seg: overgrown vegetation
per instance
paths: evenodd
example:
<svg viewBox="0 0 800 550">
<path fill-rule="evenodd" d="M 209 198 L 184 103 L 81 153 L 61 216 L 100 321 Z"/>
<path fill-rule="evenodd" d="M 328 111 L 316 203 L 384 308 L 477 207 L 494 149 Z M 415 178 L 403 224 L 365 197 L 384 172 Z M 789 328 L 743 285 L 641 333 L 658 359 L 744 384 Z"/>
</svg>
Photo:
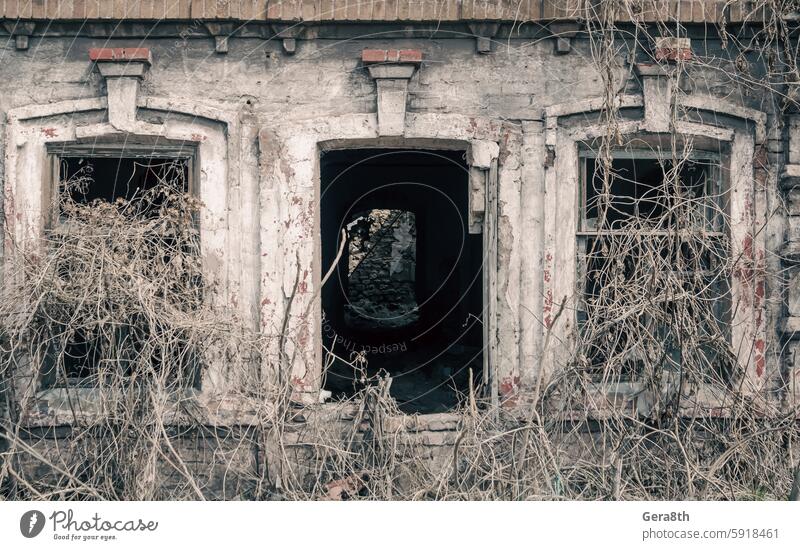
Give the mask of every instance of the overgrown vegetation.
<svg viewBox="0 0 800 550">
<path fill-rule="evenodd" d="M 747 375 L 737 357 L 750 356 L 732 336 L 737 308 L 729 281 L 751 267 L 745 257 L 730 254 L 730 214 L 723 189 L 708 185 L 715 172 L 698 168 L 692 143 L 675 135 L 659 155 L 660 178 L 643 195 L 631 197 L 635 212 L 621 212 L 615 185 L 629 176 L 614 165 L 615 154 L 631 146 L 618 132 L 619 59 L 646 55 L 653 37 L 644 25 L 617 26 L 620 9 L 636 22 L 636 1 L 598 2 L 586 18 L 594 64 L 605 85 L 604 138 L 591 145 L 596 168 L 591 177 L 594 233 L 580 242 L 586 285 L 577 290 L 581 311 L 560 311 L 559 315 L 581 318 L 571 346 L 555 373 L 517 417 L 491 407 L 476 389 L 465 396 L 454 431 L 416 430 L 414 417 L 403 417 L 390 397 L 388 376 L 363 381 L 366 388 L 345 403 L 301 408 L 292 401 L 291 357 L 283 351 L 293 334 L 258 334 L 214 302 L 215 284 L 204 277 L 196 218 L 202 205 L 174 183 L 184 173 L 167 170 L 164 184 L 129 200 L 83 204 L 62 194 L 62 220 L 50 229 L 39 253 L 18 250 L 19 270 L 7 273 L 0 310 L 0 371 L 3 401 L 0 494 L 10 499 L 185 499 L 208 498 L 295 499 L 785 499 L 799 491 L 797 404 L 784 402 L 785 386 L 758 392 L 743 391 Z M 677 62 L 673 80 L 705 68 L 722 73 L 734 90 L 752 90 L 773 102 L 777 111 L 795 106 L 788 84 L 798 82 L 796 38 L 791 38 L 785 17 L 799 8 L 795 2 L 770 0 L 753 7 L 770 7 L 771 19 L 736 33 L 722 24 L 719 37 L 731 52 L 756 51 L 764 73 L 747 72 L 748 57 L 733 56 L 737 71 L 714 58 Z M 223 363 L 239 391 L 214 402 L 201 402 L 194 385 L 212 362 Z M 42 418 L 35 395 L 43 383 L 60 401 L 58 418 Z M 35 419 L 63 428 L 47 430 L 30 427 Z M 681 33 L 677 25 L 662 25 L 660 36 Z M 84 186 L 92 175 L 83 174 L 66 185 Z M 684 115 L 676 94 L 674 119 Z M 290 315 L 308 315 L 290 306 Z"/>
</svg>

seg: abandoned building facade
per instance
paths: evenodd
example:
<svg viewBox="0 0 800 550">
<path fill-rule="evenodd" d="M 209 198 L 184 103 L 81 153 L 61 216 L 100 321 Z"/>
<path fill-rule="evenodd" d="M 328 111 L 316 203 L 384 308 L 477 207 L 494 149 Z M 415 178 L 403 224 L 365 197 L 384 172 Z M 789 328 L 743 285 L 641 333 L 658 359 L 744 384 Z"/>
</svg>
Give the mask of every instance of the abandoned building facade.
<svg viewBox="0 0 800 550">
<path fill-rule="evenodd" d="M 706 265 L 706 271 L 726 274 L 705 287 L 706 302 L 724 318 L 728 371 L 736 370 L 737 395 L 761 395 L 776 411 L 795 407 L 800 389 L 800 289 L 797 264 L 800 250 L 800 123 L 795 82 L 770 77 L 794 59 L 770 58 L 754 47 L 770 22 L 780 21 L 789 44 L 796 44 L 797 21 L 761 2 L 696 0 L 679 1 L 353 0 L 60 1 L 0 2 L 4 46 L 0 80 L 3 268 L 8 281 L 19 258 L 37 251 L 54 222 L 62 180 L 89 165 L 95 175 L 85 200 L 129 198 L 123 180 L 146 188 L 155 163 L 181 161 L 187 190 L 202 202 L 198 220 L 203 278 L 215 288 L 206 298 L 241 319 L 246 327 L 259 334 L 289 333 L 291 397 L 295 407 L 323 409 L 356 392 L 361 382 L 380 372 L 393 378 L 389 392 L 432 446 L 452 442 L 445 434 L 471 393 L 491 408 L 522 416 L 572 358 L 583 326 L 592 319 L 592 300 L 612 278 L 592 274 L 614 258 L 613 236 L 632 223 L 669 219 L 670 200 L 660 190 L 671 173 L 704 221 L 693 227 L 708 240 L 719 238 L 725 267 Z M 92 415 L 92 387 L 44 383 L 37 366 L 30 364 L 27 382 L 38 386 L 25 428 L 60 428 Z M 608 349 L 582 355 L 591 382 L 584 398 L 596 410 L 617 406 L 646 417 L 657 396 L 628 375 L 610 382 L 601 375 Z M 194 390 L 209 425 L 245 424 L 231 386 L 240 382 L 223 361 L 209 361 Z M 687 412 L 724 415 L 730 397 L 702 380 L 680 406 Z M 651 226 L 643 243 L 670 235 L 670 222 Z"/>
</svg>

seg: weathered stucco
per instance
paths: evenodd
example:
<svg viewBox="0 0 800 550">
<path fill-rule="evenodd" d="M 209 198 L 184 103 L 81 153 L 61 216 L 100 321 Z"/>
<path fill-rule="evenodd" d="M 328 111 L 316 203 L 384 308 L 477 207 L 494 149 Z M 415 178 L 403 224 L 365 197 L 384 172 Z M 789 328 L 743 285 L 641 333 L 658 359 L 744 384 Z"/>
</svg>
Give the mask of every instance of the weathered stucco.
<svg viewBox="0 0 800 550">
<path fill-rule="evenodd" d="M 346 27 L 316 26 L 288 49 L 281 36 L 266 40 L 247 32 L 226 39 L 224 51 L 206 34 L 186 25 L 139 37 L 133 24 L 122 23 L 128 38 L 68 34 L 31 31 L 26 50 L 8 40 L 0 70 L 0 110 L 2 114 L 5 260 L 10 262 L 16 246 L 29 247 L 42 232 L 46 216 L 47 144 L 84 139 L 122 140 L 156 136 L 198 145 L 200 196 L 206 206 L 201 222 L 205 268 L 219 285 L 218 300 L 267 333 L 279 332 L 288 302 L 292 307 L 290 348 L 299 355 L 292 377 L 299 400 L 311 404 L 320 398 L 319 211 L 320 152 L 329 149 L 393 146 L 466 150 L 472 170 L 475 196 L 489 201 L 473 212 L 486 233 L 486 346 L 494 398 L 510 408 L 536 399 L 567 349 L 575 322 L 571 302 L 578 287 L 575 239 L 579 143 L 605 133 L 600 116 L 606 89 L 591 59 L 589 42 L 578 34 L 559 55 L 550 31 L 526 29 L 516 36 L 499 30 L 489 53 L 477 53 L 475 37 L 453 31 L 352 36 Z M 785 347 L 782 327 L 798 324 L 796 284 L 789 284 L 788 317 L 779 304 L 783 282 L 767 279 L 766 262 L 783 251 L 782 215 L 771 218 L 767 231 L 752 232 L 775 207 L 782 172 L 793 182 L 800 176 L 800 133 L 796 115 L 785 121 L 762 94 L 752 91 L 732 96 L 724 89 L 722 71 L 706 66 L 689 68 L 690 83 L 674 94 L 669 74 L 660 67 L 619 56 L 612 68 L 617 106 L 625 117 L 619 135 L 669 133 L 676 103 L 681 108 L 675 130 L 684 137 L 730 146 L 732 254 L 745 256 L 753 266 L 733 281 L 733 293 L 745 306 L 737 311 L 733 339 L 742 342 L 738 359 L 748 372 L 746 388 L 754 393 L 778 387 L 782 376 L 796 377 L 793 340 Z M 139 76 L 107 81 L 88 57 L 90 48 L 147 47 L 153 64 Z M 417 50 L 423 60 L 396 73 L 369 71 L 361 52 L 368 49 Z M 214 364 L 203 383 L 202 395 L 211 403 L 237 378 Z M 701 47 L 732 60 L 718 39 L 710 39 Z M 754 163 L 771 142 L 769 165 L 760 173 Z M 795 218 L 789 216 L 789 247 L 800 241 Z M 699 394 L 698 403 L 715 408 L 723 399 Z M 769 143 L 768 133 L 784 124 L 790 131 Z M 698 47 L 702 28 L 690 30 Z M 782 150 L 786 149 L 790 163 L 783 167 Z M 385 103 L 380 90 L 388 81 Z"/>
</svg>

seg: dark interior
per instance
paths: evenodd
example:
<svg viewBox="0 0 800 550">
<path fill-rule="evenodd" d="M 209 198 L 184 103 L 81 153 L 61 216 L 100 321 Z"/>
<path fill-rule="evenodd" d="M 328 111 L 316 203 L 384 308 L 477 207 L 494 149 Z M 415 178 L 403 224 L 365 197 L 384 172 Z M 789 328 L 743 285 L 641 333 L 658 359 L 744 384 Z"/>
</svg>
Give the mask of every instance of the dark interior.
<svg viewBox="0 0 800 550">
<path fill-rule="evenodd" d="M 643 219 L 669 221 L 663 217 L 666 210 L 670 206 L 677 190 L 682 198 L 703 198 L 706 192 L 707 165 L 701 162 L 685 161 L 675 170 L 673 161 L 654 158 L 613 158 L 609 180 L 609 197 L 603 217 L 603 229 L 620 229 L 625 223 L 635 219 Z M 604 188 L 604 174 L 598 167 L 598 161 L 594 158 L 586 158 L 587 183 L 585 191 L 587 219 L 598 219 L 603 211 L 601 201 Z"/>
<path fill-rule="evenodd" d="M 159 194 L 147 193 L 158 186 L 179 184 L 183 187 L 177 191 L 186 192 L 189 180 L 188 173 L 189 161 L 184 159 L 147 157 L 143 158 L 115 156 L 63 156 L 61 160 L 60 172 L 61 192 L 68 192 L 72 200 L 78 203 L 88 204 L 96 200 L 112 202 L 120 198 L 128 200 L 146 195 L 146 200 L 142 204 L 143 208 L 153 210 L 161 203 Z M 76 185 L 79 180 L 84 183 Z"/>
<path fill-rule="evenodd" d="M 416 220 L 413 212 L 401 210 L 373 209 L 354 213 L 346 225 L 349 237 L 348 248 L 348 268 L 347 303 L 345 307 L 345 322 L 348 328 L 369 330 L 404 327 L 418 322 L 419 305 L 416 300 Z"/>
<path fill-rule="evenodd" d="M 322 334 L 326 363 L 325 387 L 337 397 L 351 396 L 379 372 L 392 376 L 390 393 L 405 412 L 437 412 L 453 409 L 468 389 L 470 368 L 476 382 L 482 378 L 482 236 L 468 234 L 467 215 L 468 174 L 463 151 L 441 151 L 373 149 L 324 152 L 321 161 L 321 203 L 322 273 L 327 272 L 336 258 L 342 228 L 348 228 L 348 244 L 322 292 L 323 321 Z M 358 249 L 349 242 L 356 238 L 365 239 L 359 245 L 371 262 L 372 297 L 356 302 L 356 289 L 350 289 L 350 271 L 359 265 L 348 257 Z M 365 238 L 363 214 L 373 214 L 367 225 L 372 228 Z M 375 308 L 366 313 L 362 302 L 370 298 Z M 396 237 L 389 247 L 382 239 Z M 382 255 L 390 259 L 377 261 L 374 257 Z M 354 361 L 360 353 L 366 362 Z M 383 253 L 370 252 L 376 245 Z M 366 284 L 363 277 L 353 286 Z"/>
</svg>

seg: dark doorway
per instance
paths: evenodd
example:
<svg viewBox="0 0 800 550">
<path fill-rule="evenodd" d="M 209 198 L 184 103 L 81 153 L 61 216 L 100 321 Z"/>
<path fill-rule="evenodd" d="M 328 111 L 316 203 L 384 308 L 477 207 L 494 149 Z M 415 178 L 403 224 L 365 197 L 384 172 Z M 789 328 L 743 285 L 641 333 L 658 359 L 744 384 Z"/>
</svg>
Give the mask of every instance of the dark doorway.
<svg viewBox="0 0 800 550">
<path fill-rule="evenodd" d="M 482 379 L 482 236 L 468 233 L 468 173 L 463 151 L 364 149 L 323 152 L 321 163 L 321 202 L 322 274 L 337 264 L 322 290 L 322 332 L 326 369 L 324 386 L 339 398 L 351 395 L 379 373 L 392 377 L 390 392 L 404 412 L 444 412 L 457 406 L 468 392 L 470 369 L 475 385 Z"/>
</svg>

